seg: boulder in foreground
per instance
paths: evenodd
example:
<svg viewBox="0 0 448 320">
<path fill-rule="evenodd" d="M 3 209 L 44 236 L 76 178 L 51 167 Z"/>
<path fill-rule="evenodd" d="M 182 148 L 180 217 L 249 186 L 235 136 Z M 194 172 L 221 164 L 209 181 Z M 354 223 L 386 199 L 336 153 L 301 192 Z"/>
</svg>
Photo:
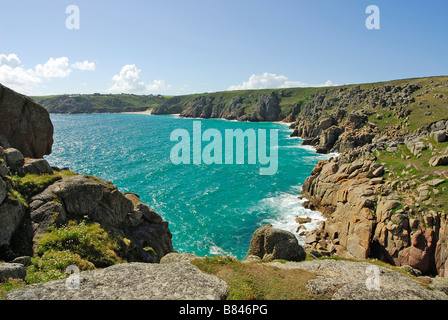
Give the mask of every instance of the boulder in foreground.
<svg viewBox="0 0 448 320">
<path fill-rule="evenodd" d="M 261 259 L 273 260 L 276 259 L 282 259 L 290 261 L 300 261 L 305 259 L 306 255 L 304 249 L 300 246 L 296 237 L 290 232 L 283 230 L 273 228 L 271 224 L 261 227 L 254 232 L 246 258 L 248 260 L 251 256 L 255 256 Z"/>
<path fill-rule="evenodd" d="M 216 277 L 202 272 L 196 267 L 188 263 L 176 262 L 163 264 L 131 263 L 118 264 L 101 270 L 79 272 L 79 286 L 66 286 L 66 280 L 61 280 L 31 285 L 25 288 L 12 291 L 5 296 L 9 300 L 224 300 L 228 294 L 228 286 L 224 281 Z"/>
</svg>

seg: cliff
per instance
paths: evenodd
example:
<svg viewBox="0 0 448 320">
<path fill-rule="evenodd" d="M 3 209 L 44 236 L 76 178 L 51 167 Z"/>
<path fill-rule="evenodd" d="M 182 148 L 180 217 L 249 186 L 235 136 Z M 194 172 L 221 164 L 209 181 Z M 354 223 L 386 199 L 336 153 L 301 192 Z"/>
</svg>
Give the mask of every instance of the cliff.
<svg viewBox="0 0 448 320">
<path fill-rule="evenodd" d="M 302 193 L 308 201 L 306 205 L 322 212 L 327 219 L 320 229 L 307 234 L 307 243 L 327 254 L 335 254 L 343 257 L 360 259 L 375 258 L 397 266 L 408 265 L 426 274 L 448 277 L 447 246 L 447 220 L 448 172 L 445 161 L 448 157 L 447 139 L 448 81 L 446 77 L 415 79 L 400 83 L 330 90 L 326 94 L 316 96 L 305 105 L 305 109 L 293 125 L 294 135 L 304 138 L 303 143 L 315 146 L 319 152 L 338 151 L 340 156 L 318 163 L 304 183 Z"/>
<path fill-rule="evenodd" d="M 38 96 L 32 97 L 35 101 L 45 107 L 49 113 L 69 114 L 92 113 L 107 113 L 134 112 L 145 111 L 149 109 L 162 104 L 166 99 L 165 97 L 158 95 L 113 94 L 102 94 L 97 93 L 93 94 L 83 94 L 44 96 Z"/>
<path fill-rule="evenodd" d="M 4 145 L 19 149 L 25 157 L 40 158 L 51 153 L 53 141 L 53 127 L 48 112 L 41 106 L 28 97 L 19 94 L 0 84 L 0 139 Z"/>
<path fill-rule="evenodd" d="M 138 195 L 131 193 L 121 193 L 112 182 L 93 176 L 80 175 L 67 169 L 51 167 L 45 159 L 36 159 L 51 151 L 53 128 L 47 111 L 30 99 L 2 86 L 1 85 L 0 116 L 2 135 L 0 141 L 0 260 L 9 261 L 22 257 L 30 257 L 28 281 L 32 283 L 62 278 L 66 278 L 65 269 L 70 265 L 75 265 L 82 270 L 91 270 L 125 262 L 159 262 L 164 255 L 173 251 L 172 242 L 168 222 L 141 201 Z"/>
</svg>

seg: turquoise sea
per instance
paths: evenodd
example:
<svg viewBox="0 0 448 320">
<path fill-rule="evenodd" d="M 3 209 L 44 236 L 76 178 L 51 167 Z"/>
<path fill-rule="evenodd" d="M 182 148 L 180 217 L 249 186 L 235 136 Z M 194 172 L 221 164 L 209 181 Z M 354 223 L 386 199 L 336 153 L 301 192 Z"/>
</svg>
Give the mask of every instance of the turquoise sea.
<svg viewBox="0 0 448 320">
<path fill-rule="evenodd" d="M 105 114 L 59 115 L 52 114 L 51 118 L 55 128 L 53 153 L 45 158 L 54 166 L 67 167 L 79 173 L 97 176 L 111 181 L 123 192 L 134 192 L 140 195 L 141 200 L 155 209 L 168 223 L 173 236 L 173 247 L 180 252 L 191 252 L 200 256 L 226 254 L 242 260 L 247 252 L 252 234 L 260 226 L 269 223 L 278 228 L 295 232 L 298 226 L 294 217 L 312 217 L 312 222 L 304 225 L 308 229 L 315 228 L 317 222 L 323 219 L 319 213 L 303 208 L 299 197 L 302 184 L 318 161 L 325 159 L 332 155 L 318 155 L 312 149 L 300 145 L 300 139 L 290 137 L 291 131 L 286 124 L 240 122 L 217 119 L 190 119 L 173 116 L 162 116 L 139 114 Z M 217 129 L 225 136 L 225 129 L 267 129 L 278 129 L 278 172 L 273 175 L 260 175 L 260 164 L 214 164 L 173 164 L 170 158 L 171 149 L 178 143 L 170 140 L 171 131 L 184 128 L 192 135 L 194 121 L 200 121 L 202 130 Z M 203 142 L 203 148 L 209 142 Z M 304 241 L 298 236 L 299 242 Z"/>
</svg>

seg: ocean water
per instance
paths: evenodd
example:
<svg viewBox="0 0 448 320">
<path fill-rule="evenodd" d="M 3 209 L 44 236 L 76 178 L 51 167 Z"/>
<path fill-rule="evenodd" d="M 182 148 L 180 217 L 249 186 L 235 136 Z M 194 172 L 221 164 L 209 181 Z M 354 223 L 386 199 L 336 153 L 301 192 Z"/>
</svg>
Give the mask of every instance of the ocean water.
<svg viewBox="0 0 448 320">
<path fill-rule="evenodd" d="M 53 153 L 45 158 L 54 166 L 67 167 L 79 173 L 97 176 L 111 181 L 123 192 L 134 192 L 140 195 L 141 200 L 155 209 L 168 223 L 173 236 L 173 247 L 180 252 L 191 252 L 200 256 L 229 255 L 242 259 L 246 255 L 253 232 L 261 226 L 269 223 L 278 228 L 295 232 L 298 226 L 294 217 L 311 217 L 312 221 L 304 225 L 310 231 L 324 218 L 318 213 L 304 208 L 299 197 L 302 184 L 317 162 L 332 155 L 317 155 L 313 149 L 301 146 L 300 139 L 290 137 L 291 131 L 287 125 L 276 123 L 256 123 L 229 121 L 218 119 L 189 119 L 170 116 L 127 114 L 51 115 L 51 118 L 55 128 Z M 193 121 L 200 121 L 202 132 L 208 129 L 217 129 L 225 138 L 225 129 L 265 129 L 269 135 L 270 129 L 278 129 L 278 169 L 275 175 L 260 175 L 260 168 L 269 165 L 249 164 L 246 157 L 244 164 L 173 164 L 170 157 L 171 150 L 179 142 L 170 140 L 171 133 L 177 129 L 186 129 L 193 139 Z M 299 242 L 303 243 L 303 239 L 297 235 Z M 210 142 L 203 142 L 203 148 Z"/>
</svg>

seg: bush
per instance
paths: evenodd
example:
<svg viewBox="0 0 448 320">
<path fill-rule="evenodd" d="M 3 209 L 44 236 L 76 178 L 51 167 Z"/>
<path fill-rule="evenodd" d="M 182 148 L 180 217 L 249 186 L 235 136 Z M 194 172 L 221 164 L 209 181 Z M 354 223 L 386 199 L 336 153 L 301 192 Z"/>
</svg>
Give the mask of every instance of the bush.
<svg viewBox="0 0 448 320">
<path fill-rule="evenodd" d="M 64 279 L 70 275 L 66 272 L 67 267 L 74 265 L 78 267 L 80 271 L 89 270 L 94 269 L 94 265 L 90 262 L 81 258 L 78 254 L 73 253 L 69 251 L 51 251 L 43 254 L 42 257 L 32 259 L 32 264 L 28 267 L 27 272 L 26 280 L 28 284 Z"/>
<path fill-rule="evenodd" d="M 54 251 L 67 251 L 78 255 L 84 260 L 91 263 L 98 268 L 102 268 L 123 262 L 115 252 L 119 249 L 118 240 L 112 237 L 97 223 L 86 223 L 85 221 L 79 222 L 70 221 L 67 225 L 60 227 L 53 226 L 49 227 L 39 240 L 37 244 L 37 254 L 43 257 L 46 253 Z"/>
</svg>

